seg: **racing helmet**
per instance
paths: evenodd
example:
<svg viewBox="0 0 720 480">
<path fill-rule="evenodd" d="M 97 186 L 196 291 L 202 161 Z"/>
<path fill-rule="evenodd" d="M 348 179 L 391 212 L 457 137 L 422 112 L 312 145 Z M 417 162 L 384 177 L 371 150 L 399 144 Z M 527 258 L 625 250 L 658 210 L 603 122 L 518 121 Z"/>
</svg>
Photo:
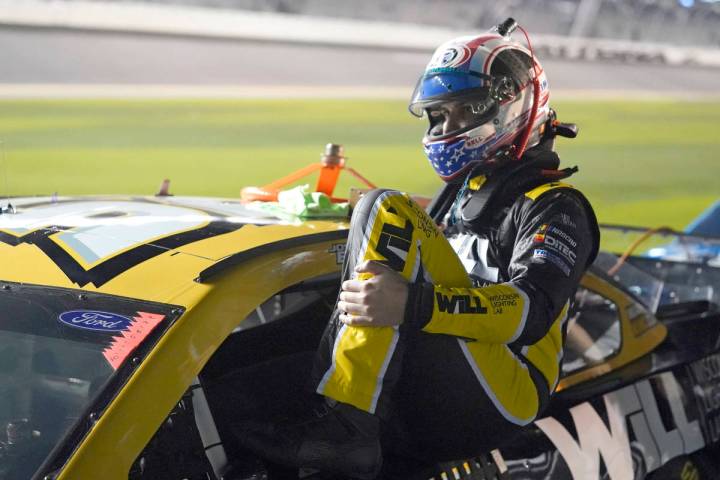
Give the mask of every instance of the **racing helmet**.
<svg viewBox="0 0 720 480">
<path fill-rule="evenodd" d="M 485 165 L 489 169 L 511 158 L 519 159 L 527 148 L 538 143 L 549 113 L 549 90 L 544 71 L 531 50 L 512 40 L 509 35 L 517 25 L 511 18 L 483 35 L 459 37 L 444 43 L 436 50 L 416 86 L 409 105 L 410 112 L 417 117 L 427 116 L 430 124 L 423 138 L 424 150 L 433 168 L 443 180 L 449 181 L 467 170 L 470 166 Z"/>
</svg>

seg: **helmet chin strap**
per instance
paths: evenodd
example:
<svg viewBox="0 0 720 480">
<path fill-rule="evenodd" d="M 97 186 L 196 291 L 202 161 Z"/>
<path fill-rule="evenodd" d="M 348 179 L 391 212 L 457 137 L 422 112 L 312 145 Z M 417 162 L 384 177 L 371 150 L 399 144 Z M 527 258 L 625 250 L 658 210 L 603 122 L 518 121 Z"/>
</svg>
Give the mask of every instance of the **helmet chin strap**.
<svg viewBox="0 0 720 480">
<path fill-rule="evenodd" d="M 526 39 L 531 55 L 531 60 L 533 67 L 533 71 L 534 75 L 532 80 L 533 84 L 533 103 L 527 125 L 519 141 L 515 146 L 516 150 L 515 159 L 519 161 L 525 152 L 537 115 L 539 103 L 540 86 L 539 81 L 539 74 L 537 70 L 537 65 L 534 58 L 534 52 L 527 32 L 521 25 L 516 26 L 522 31 Z"/>
</svg>

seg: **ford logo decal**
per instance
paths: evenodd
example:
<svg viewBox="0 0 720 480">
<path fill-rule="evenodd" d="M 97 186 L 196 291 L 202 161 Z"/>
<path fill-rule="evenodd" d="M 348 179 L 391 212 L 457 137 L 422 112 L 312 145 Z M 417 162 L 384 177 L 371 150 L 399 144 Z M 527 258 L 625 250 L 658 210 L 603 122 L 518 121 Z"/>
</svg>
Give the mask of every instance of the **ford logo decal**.
<svg viewBox="0 0 720 480">
<path fill-rule="evenodd" d="M 72 327 L 93 331 L 106 332 L 119 332 L 127 330 L 132 323 L 130 318 L 109 312 L 85 310 L 74 310 L 61 313 L 58 318 L 60 322 Z"/>
</svg>

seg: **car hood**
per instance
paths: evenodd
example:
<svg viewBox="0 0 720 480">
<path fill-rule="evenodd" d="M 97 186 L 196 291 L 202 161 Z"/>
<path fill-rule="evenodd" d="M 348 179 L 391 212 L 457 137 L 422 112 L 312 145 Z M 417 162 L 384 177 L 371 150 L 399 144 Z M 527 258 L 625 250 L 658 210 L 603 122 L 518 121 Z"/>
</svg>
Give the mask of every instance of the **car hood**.
<svg viewBox="0 0 720 480">
<path fill-rule="evenodd" d="M 0 281 L 25 283 L 82 289 L 155 301 L 165 302 L 209 268 L 235 255 L 261 246 L 322 233 L 345 230 L 347 226 L 346 219 L 302 220 L 289 216 L 282 218 L 252 205 L 241 204 L 238 200 L 201 197 L 34 197 L 9 199 L 12 207 L 5 208 L 0 216 Z"/>
</svg>

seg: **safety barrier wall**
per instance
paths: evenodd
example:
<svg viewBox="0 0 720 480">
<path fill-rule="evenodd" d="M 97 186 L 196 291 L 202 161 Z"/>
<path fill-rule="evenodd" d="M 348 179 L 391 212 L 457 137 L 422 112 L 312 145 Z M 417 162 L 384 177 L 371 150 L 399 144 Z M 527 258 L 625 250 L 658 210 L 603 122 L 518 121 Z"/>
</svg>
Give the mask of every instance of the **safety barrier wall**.
<svg viewBox="0 0 720 480">
<path fill-rule="evenodd" d="M 79 1 L 0 0 L 0 25 L 45 28 L 61 28 L 153 34 L 303 43 L 339 46 L 396 49 L 412 51 L 430 51 L 445 40 L 464 34 L 478 33 L 419 25 L 310 17 L 289 14 L 216 9 L 199 7 L 125 2 L 115 3 Z M 534 35 L 532 44 L 544 58 L 560 58 L 572 60 L 605 61 L 660 64 L 677 66 L 690 65 L 720 68 L 720 49 L 681 47 L 658 44 L 546 35 Z"/>
</svg>

